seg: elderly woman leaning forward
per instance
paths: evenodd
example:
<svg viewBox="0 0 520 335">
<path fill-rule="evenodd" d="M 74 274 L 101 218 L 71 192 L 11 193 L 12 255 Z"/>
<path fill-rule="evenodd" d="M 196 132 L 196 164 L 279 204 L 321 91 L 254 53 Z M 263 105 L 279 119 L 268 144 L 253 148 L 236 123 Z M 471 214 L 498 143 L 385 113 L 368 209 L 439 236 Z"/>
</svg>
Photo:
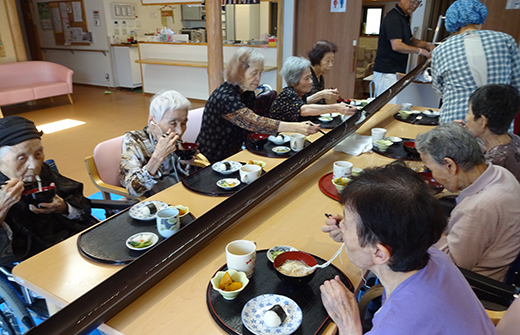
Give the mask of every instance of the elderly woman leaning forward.
<svg viewBox="0 0 520 335">
<path fill-rule="evenodd" d="M 338 48 L 335 44 L 325 40 L 319 40 L 307 54 L 311 64 L 310 69 L 313 86 L 311 90 L 303 95 L 302 100 L 308 103 L 325 104 L 332 99 L 333 103 L 338 97 L 338 92 L 337 88 L 325 89 L 325 84 L 323 75 L 329 73 L 334 63 L 334 58 Z"/>
<path fill-rule="evenodd" d="M 254 49 L 243 47 L 236 52 L 228 63 L 226 73 L 226 81 L 217 88 L 211 95 L 206 104 L 200 132 L 196 141 L 202 154 L 212 163 L 226 158 L 240 151 L 243 144 L 249 132 L 258 132 L 275 135 L 279 132 L 298 132 L 306 135 L 315 133 L 319 130 L 319 126 L 307 121 L 298 123 L 284 122 L 259 116 L 254 112 L 256 99 L 254 92 L 259 85 L 264 65 L 264 56 Z"/>
<path fill-rule="evenodd" d="M 379 278 L 384 288 L 382 306 L 374 316 L 372 329 L 366 334 L 373 335 L 434 334 L 456 335 L 463 334 L 496 334 L 492 323 L 466 280 L 447 256 L 431 246 L 441 235 L 446 225 L 446 219 L 438 202 L 431 194 L 427 186 L 419 175 L 401 163 L 397 162 L 383 167 L 366 169 L 346 186 L 341 195 L 341 203 L 344 207 L 344 218 L 339 214 L 328 218 L 322 231 L 329 232 L 335 241 L 345 244 L 349 260 L 360 269 L 369 269 Z M 339 329 L 339 334 L 362 334 L 362 326 L 355 296 L 347 289 L 337 276 L 323 283 L 320 288 L 323 305 Z"/>
<path fill-rule="evenodd" d="M 273 103 L 270 110 L 270 118 L 294 122 L 306 120 L 309 116 L 318 115 L 326 113 L 340 113 L 344 115 L 352 115 L 358 110 L 354 107 L 343 103 L 327 105 L 311 104 L 306 104 L 303 97 L 304 94 L 311 91 L 313 83 L 311 77 L 310 62 L 304 58 L 291 56 L 284 63 L 281 73 L 288 85 L 281 92 Z"/>
<path fill-rule="evenodd" d="M 426 167 L 430 169 L 434 178 L 452 193 L 460 192 L 456 200 L 457 204 L 451 213 L 448 228 L 445 235 L 434 245 L 442 251 L 448 254 L 456 265 L 503 282 L 510 265 L 520 252 L 520 208 L 517 203 L 520 196 L 520 185 L 513 174 L 504 168 L 486 162 L 476 139 L 470 131 L 454 123 L 438 126 L 427 133 L 419 134 L 416 140 L 416 146 Z"/>
</svg>

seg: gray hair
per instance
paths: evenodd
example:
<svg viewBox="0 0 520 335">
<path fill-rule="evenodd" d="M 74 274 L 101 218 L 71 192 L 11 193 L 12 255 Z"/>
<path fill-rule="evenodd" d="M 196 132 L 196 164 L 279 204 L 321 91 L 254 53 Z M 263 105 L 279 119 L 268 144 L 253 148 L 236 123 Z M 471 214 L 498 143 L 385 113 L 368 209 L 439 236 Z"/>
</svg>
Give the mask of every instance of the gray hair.
<svg viewBox="0 0 520 335">
<path fill-rule="evenodd" d="M 292 87 L 296 86 L 299 82 L 302 75 L 303 71 L 311 66 L 310 61 L 302 57 L 291 56 L 286 59 L 280 72 L 280 74 L 284 79 L 288 85 Z"/>
<path fill-rule="evenodd" d="M 263 63 L 265 58 L 263 54 L 253 48 L 247 47 L 241 47 L 234 53 L 232 57 L 229 61 L 226 67 L 225 74 L 227 81 L 233 84 L 239 84 L 243 81 L 246 70 L 251 66 L 256 64 L 260 62 Z"/>
<path fill-rule="evenodd" d="M 6 146 L 8 145 L 0 147 L 0 160 L 2 160 L 5 155 L 9 152 L 10 152 L 11 148 L 11 146 Z"/>
<path fill-rule="evenodd" d="M 177 91 L 169 90 L 171 91 L 163 91 L 159 92 L 152 98 L 149 111 L 150 115 L 154 115 L 158 123 L 161 120 L 166 112 L 169 111 L 181 109 L 189 110 L 191 106 L 190 101 Z"/>
<path fill-rule="evenodd" d="M 469 130 L 455 123 L 451 123 L 441 125 L 426 133 L 422 133 L 418 135 L 415 142 L 417 150 L 421 154 L 427 154 L 437 163 L 441 165 L 445 165 L 444 158 L 451 158 L 457 165 L 465 171 L 469 171 L 476 166 L 485 163 L 485 159 L 481 149 L 476 139 Z"/>
</svg>

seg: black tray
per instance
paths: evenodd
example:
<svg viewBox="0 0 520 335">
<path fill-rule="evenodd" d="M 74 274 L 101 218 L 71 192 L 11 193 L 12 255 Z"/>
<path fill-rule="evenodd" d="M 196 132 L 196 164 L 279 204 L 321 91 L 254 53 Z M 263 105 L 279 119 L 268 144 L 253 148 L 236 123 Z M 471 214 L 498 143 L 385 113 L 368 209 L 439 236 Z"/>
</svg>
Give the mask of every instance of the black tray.
<svg viewBox="0 0 520 335">
<path fill-rule="evenodd" d="M 394 144 L 388 147 L 388 149 L 384 152 L 379 151 L 376 144 L 373 145 L 373 151 L 379 154 L 390 158 L 407 160 L 412 161 L 421 161 L 420 154 L 411 154 L 407 152 L 404 148 L 403 143 L 407 141 L 414 141 L 414 139 L 402 138 L 402 141 Z"/>
<path fill-rule="evenodd" d="M 319 120 L 319 117 L 321 116 L 314 116 L 310 118 L 310 121 L 316 124 L 319 124 L 321 129 L 332 129 L 338 126 L 343 123 L 342 118 L 341 120 L 341 115 L 337 115 L 339 116 L 334 117 L 332 121 L 328 122 L 323 122 Z"/>
<path fill-rule="evenodd" d="M 231 196 L 249 185 L 245 183 L 242 183 L 234 188 L 229 190 L 224 190 L 216 185 L 217 181 L 221 179 L 232 178 L 240 179 L 239 171 L 226 175 L 217 172 L 213 170 L 211 165 L 210 165 L 187 176 L 182 179 L 182 184 L 191 191 L 211 196 Z M 262 170 L 261 176 L 263 176 L 266 172 Z M 246 163 L 240 162 L 244 165 Z"/>
<path fill-rule="evenodd" d="M 279 146 L 285 146 L 290 148 L 290 141 L 283 144 L 278 145 L 268 140 L 265 144 L 261 146 L 257 146 L 246 139 L 246 148 L 251 152 L 257 155 L 266 157 L 275 158 L 286 158 L 291 157 L 297 153 L 299 153 L 292 150 L 284 154 L 278 154 L 272 151 L 272 148 Z M 304 143 L 304 147 L 306 147 L 312 143 L 307 140 Z"/>
<path fill-rule="evenodd" d="M 77 245 L 80 253 L 85 257 L 94 261 L 111 264 L 127 264 L 144 254 L 145 250 L 141 251 L 133 250 L 129 249 L 126 245 L 126 240 L 133 235 L 142 232 L 154 232 L 159 238 L 159 243 L 165 240 L 158 232 L 157 228 L 156 219 L 144 221 L 131 218 L 127 208 L 126 210 L 94 227 L 91 229 L 80 234 L 77 241 Z M 189 213 L 181 219 L 181 229 L 196 219 L 191 213 Z"/>
<path fill-rule="evenodd" d="M 428 125 L 435 126 L 439 125 L 439 122 L 440 116 L 432 117 L 428 117 L 423 114 L 414 114 L 410 115 L 407 119 L 403 119 L 399 113 L 397 113 L 393 115 L 396 120 L 412 124 L 423 125 Z M 420 120 L 416 120 L 419 115 L 423 116 Z"/>
<path fill-rule="evenodd" d="M 298 288 L 289 286 L 280 281 L 272 264 L 266 257 L 267 250 L 257 250 L 255 269 L 249 283 L 236 299 L 229 301 L 224 299 L 212 286 L 210 281 L 207 290 L 207 303 L 210 313 L 218 325 L 229 334 L 233 335 L 242 334 L 253 334 L 242 324 L 241 313 L 245 304 L 254 297 L 265 294 L 279 294 L 288 297 L 296 302 L 302 310 L 303 316 L 302 325 L 292 334 L 321 334 L 331 320 L 321 302 L 321 293 L 319 288 L 325 280 L 329 280 L 339 275 L 343 283 L 353 292 L 354 288 L 349 278 L 340 270 L 332 264 L 323 269 L 318 269 L 313 279 L 307 284 Z M 326 261 L 314 255 L 319 265 L 325 263 Z M 227 266 L 223 265 L 217 272 L 227 270 Z"/>
</svg>

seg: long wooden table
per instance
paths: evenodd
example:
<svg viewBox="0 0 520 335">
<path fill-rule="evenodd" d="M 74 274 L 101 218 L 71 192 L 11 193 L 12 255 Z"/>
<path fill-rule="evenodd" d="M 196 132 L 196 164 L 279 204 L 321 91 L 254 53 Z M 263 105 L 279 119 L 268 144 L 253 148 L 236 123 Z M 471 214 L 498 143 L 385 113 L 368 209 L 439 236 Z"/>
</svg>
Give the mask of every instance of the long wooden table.
<svg viewBox="0 0 520 335">
<path fill-rule="evenodd" d="M 206 247 L 105 324 L 99 328 L 109 334 L 198 334 L 226 334 L 213 320 L 206 305 L 206 288 L 214 272 L 226 263 L 224 248 L 228 242 L 238 239 L 255 240 L 259 249 L 267 249 L 275 245 L 290 245 L 328 260 L 340 246 L 319 230 L 325 220 L 324 213 L 342 213 L 340 204 L 326 196 L 318 189 L 319 178 L 332 171 L 333 161 L 346 160 L 361 168 L 388 164 L 392 159 L 373 153 L 366 153 L 359 156 L 353 156 L 331 150 L 273 194 L 260 205 L 243 217 L 232 227 L 219 236 Z M 13 273 L 18 282 L 32 290 L 60 308 L 65 306 L 119 270 L 123 266 L 107 265 L 90 261 L 80 255 L 77 248 L 77 235 L 68 239 L 23 262 L 14 268 Z M 393 116 L 399 109 L 399 105 L 388 104 L 357 131 L 361 135 L 369 135 L 372 127 L 383 127 L 388 130 L 387 136 L 415 138 L 418 133 L 430 130 L 431 126 L 412 125 L 395 120 Z M 227 198 L 206 196 L 194 193 L 177 184 L 149 199 L 164 201 L 169 204 L 184 204 L 196 216 L 200 216 Z M 257 156 L 245 150 L 229 158 L 236 161 L 261 160 L 266 162 L 266 172 L 281 163 L 283 159 Z M 360 280 L 360 270 L 350 263 L 344 252 L 341 261 L 339 256 L 333 263 L 345 272 L 356 287 Z M 311 140 L 324 135 L 318 134 L 311 136 Z"/>
</svg>

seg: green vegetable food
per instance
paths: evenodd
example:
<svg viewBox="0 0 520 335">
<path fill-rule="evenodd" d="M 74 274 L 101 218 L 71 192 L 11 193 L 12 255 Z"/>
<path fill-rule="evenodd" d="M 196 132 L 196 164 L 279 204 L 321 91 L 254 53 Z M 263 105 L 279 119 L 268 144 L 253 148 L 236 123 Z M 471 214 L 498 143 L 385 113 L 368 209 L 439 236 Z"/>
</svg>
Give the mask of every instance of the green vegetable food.
<svg viewBox="0 0 520 335">
<path fill-rule="evenodd" d="M 149 246 L 152 245 L 152 241 L 150 240 L 146 240 L 148 241 L 140 241 L 142 242 L 135 241 L 131 241 L 130 244 L 132 247 L 139 248 L 144 248 Z"/>
</svg>

